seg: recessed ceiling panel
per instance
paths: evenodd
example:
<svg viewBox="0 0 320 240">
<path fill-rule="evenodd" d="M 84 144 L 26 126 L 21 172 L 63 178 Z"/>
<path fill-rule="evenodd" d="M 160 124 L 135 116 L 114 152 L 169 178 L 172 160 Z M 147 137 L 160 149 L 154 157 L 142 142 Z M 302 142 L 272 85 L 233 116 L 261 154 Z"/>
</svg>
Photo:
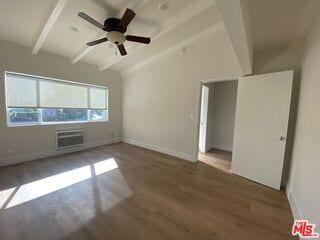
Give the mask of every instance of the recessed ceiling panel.
<svg viewBox="0 0 320 240">
<path fill-rule="evenodd" d="M 140 11 L 142 16 L 140 16 L 146 19 L 152 20 L 152 22 L 160 24 L 167 21 L 171 18 L 173 17 L 181 11 L 186 8 L 192 4 L 193 4 L 200 0 L 169 0 L 165 1 L 161 0 L 153 0 L 146 4 Z M 159 7 L 161 3 L 165 3 L 169 5 L 166 11 L 160 11 Z"/>
<path fill-rule="evenodd" d="M 117 4 L 101 0 L 69 0 L 63 11 L 54 25 L 43 46 L 42 49 L 43 50 L 71 58 L 82 48 L 84 47 L 86 43 L 94 39 L 99 34 L 104 34 L 104 32 L 98 28 L 87 22 L 78 16 L 78 12 L 84 12 L 98 21 L 103 23 L 106 18 L 114 14 L 115 11 L 120 11 L 122 5 L 126 3 L 126 1 L 119 1 Z M 106 8 L 110 8 L 110 11 Z"/>
<path fill-rule="evenodd" d="M 208 29 L 222 22 L 222 20 L 218 10 L 216 6 L 212 6 L 199 14 L 193 17 L 179 26 L 174 29 L 170 31 L 166 34 L 154 40 L 151 45 L 135 52 L 124 59 L 118 62 L 109 68 L 113 70 L 122 72 L 128 70 L 137 64 L 142 62 L 147 59 L 150 59 L 160 54 L 164 51 L 168 49 L 172 48 L 180 44 L 184 41 L 193 37 L 200 32 L 206 31 Z"/>
<path fill-rule="evenodd" d="M 44 23 L 49 16 L 56 3 L 56 0 L 30 0 L 26 1 L 18 0 L 1 0 L 0 7 L 0 39 L 11 42 L 21 45 L 29 47 L 33 47 L 42 29 Z"/>
</svg>

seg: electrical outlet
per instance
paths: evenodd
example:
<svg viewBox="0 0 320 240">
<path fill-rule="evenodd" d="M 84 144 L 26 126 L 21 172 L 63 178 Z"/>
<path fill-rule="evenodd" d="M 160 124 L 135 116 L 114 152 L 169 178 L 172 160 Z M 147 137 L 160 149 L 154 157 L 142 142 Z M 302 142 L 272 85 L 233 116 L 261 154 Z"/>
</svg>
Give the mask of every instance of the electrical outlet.
<svg viewBox="0 0 320 240">
<path fill-rule="evenodd" d="M 7 153 L 12 153 L 12 149 L 7 149 Z"/>
</svg>

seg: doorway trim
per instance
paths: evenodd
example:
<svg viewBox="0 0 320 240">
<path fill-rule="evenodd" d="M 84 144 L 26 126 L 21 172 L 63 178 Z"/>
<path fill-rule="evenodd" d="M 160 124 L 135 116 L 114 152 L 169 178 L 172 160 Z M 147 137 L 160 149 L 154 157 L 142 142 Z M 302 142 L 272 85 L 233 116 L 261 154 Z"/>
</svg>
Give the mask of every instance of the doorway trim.
<svg viewBox="0 0 320 240">
<path fill-rule="evenodd" d="M 217 78 L 201 80 L 198 85 L 198 94 L 196 114 L 195 135 L 196 135 L 195 148 L 194 162 L 198 162 L 199 161 L 198 157 L 199 151 L 199 144 L 200 124 L 201 108 L 202 90 L 202 86 L 207 83 L 218 82 L 228 81 L 232 81 L 236 80 L 238 81 L 241 76 L 233 76 L 229 77 Z"/>
</svg>

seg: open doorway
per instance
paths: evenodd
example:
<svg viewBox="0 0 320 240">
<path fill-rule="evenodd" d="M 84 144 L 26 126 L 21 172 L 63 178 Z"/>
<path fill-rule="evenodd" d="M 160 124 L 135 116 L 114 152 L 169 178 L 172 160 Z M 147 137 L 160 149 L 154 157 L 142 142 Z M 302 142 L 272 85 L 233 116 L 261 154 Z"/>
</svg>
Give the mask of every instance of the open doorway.
<svg viewBox="0 0 320 240">
<path fill-rule="evenodd" d="M 231 80 L 229 81 L 219 81 L 204 83 L 202 86 L 200 115 L 199 144 L 199 149 L 198 160 L 226 172 L 230 172 L 231 168 L 232 154 L 236 105 L 238 81 L 236 80 Z"/>
</svg>

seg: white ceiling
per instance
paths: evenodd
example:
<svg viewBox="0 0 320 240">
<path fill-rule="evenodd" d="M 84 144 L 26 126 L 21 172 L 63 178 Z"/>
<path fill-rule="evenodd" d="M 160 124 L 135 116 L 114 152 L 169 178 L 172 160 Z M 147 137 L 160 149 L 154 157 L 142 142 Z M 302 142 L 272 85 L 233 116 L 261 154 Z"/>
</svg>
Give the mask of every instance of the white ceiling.
<svg viewBox="0 0 320 240">
<path fill-rule="evenodd" d="M 292 41 L 303 38 L 320 6 L 320 0 L 249 0 L 250 12 L 254 50 L 257 51 L 271 47 L 276 47 L 285 46 Z"/>
<path fill-rule="evenodd" d="M 39 51 L 45 51 L 69 58 L 72 63 L 81 61 L 98 66 L 100 70 L 108 69 L 124 71 L 145 59 L 158 54 L 162 51 L 179 43 L 196 34 L 221 22 L 220 15 L 214 4 L 214 0 L 30 0 L 26 1 L 16 0 L 1 0 L 0 15 L 0 39 L 29 47 L 31 53 L 40 37 L 44 39 Z M 144 45 L 128 42 L 124 42 L 128 55 L 124 57 L 115 54 L 116 50 L 110 43 L 103 43 L 95 47 L 87 47 L 85 43 L 104 36 L 105 33 L 77 16 L 78 12 L 83 11 L 102 23 L 107 17 L 121 16 L 127 7 L 133 8 L 137 15 L 131 23 L 126 34 L 138 35 L 152 37 L 151 45 Z M 159 3 L 169 2 L 169 9 L 164 12 L 159 10 Z M 77 27 L 80 32 L 74 33 L 69 27 Z M 56 19 L 49 16 L 53 13 L 58 14 Z M 46 35 L 43 30 L 47 28 L 52 25 Z M 60 5 L 60 9 L 56 6 Z"/>
<path fill-rule="evenodd" d="M 162 35 L 155 39 L 153 41 L 152 45 L 146 47 L 134 52 L 128 57 L 112 65 L 112 68 L 117 71 L 125 72 L 130 70 L 154 59 L 169 51 L 173 50 L 177 48 L 182 48 L 186 46 L 193 41 L 195 41 L 204 36 L 206 36 L 210 33 L 215 31 L 221 29 L 222 19 L 220 15 L 216 6 L 212 6 L 199 14 L 192 17 L 183 23 L 173 29 L 167 33 Z"/>
</svg>

